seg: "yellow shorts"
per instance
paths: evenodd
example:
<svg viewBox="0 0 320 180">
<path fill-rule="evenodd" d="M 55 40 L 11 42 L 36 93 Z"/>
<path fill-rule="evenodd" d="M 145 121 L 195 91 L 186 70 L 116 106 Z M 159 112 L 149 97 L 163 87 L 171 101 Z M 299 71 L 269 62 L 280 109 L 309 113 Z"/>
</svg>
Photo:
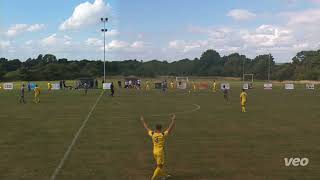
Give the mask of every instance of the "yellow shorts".
<svg viewBox="0 0 320 180">
<path fill-rule="evenodd" d="M 164 165 L 164 153 L 154 153 L 154 157 L 156 161 L 157 165 Z"/>
<path fill-rule="evenodd" d="M 243 106 L 247 105 L 246 104 L 246 101 L 242 101 L 241 104 Z"/>
</svg>

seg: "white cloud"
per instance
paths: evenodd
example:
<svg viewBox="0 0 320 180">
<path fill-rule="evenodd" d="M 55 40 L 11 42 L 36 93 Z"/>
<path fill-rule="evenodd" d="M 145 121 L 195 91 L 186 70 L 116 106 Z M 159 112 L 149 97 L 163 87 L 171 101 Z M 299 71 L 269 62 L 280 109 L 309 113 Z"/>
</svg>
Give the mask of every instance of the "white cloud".
<svg viewBox="0 0 320 180">
<path fill-rule="evenodd" d="M 34 41 L 33 40 L 29 40 L 25 42 L 26 45 L 30 45 L 34 43 Z"/>
<path fill-rule="evenodd" d="M 114 29 L 111 30 L 106 32 L 106 36 L 113 37 L 119 35 L 119 34 L 118 30 Z"/>
<path fill-rule="evenodd" d="M 226 15 L 231 17 L 235 20 L 248 20 L 256 17 L 256 14 L 253 13 L 247 10 L 243 9 L 234 9 L 230 11 L 228 11 L 230 12 Z"/>
<path fill-rule="evenodd" d="M 11 46 L 11 42 L 9 41 L 0 41 L 0 49 L 6 49 L 10 47 Z"/>
<path fill-rule="evenodd" d="M 148 48 L 147 43 L 143 41 L 139 41 L 129 42 L 121 40 L 113 40 L 108 43 L 106 43 L 106 49 L 107 51 L 128 52 L 135 52 L 142 51 Z M 100 50 L 103 50 L 103 41 L 95 38 L 89 38 L 85 41 L 87 45 L 97 47 L 101 47 Z"/>
<path fill-rule="evenodd" d="M 26 31 L 26 30 L 28 26 L 27 24 L 16 24 L 12 26 L 7 30 L 7 33 L 6 31 L 7 36 L 12 37 L 17 35 L 25 31 Z"/>
<path fill-rule="evenodd" d="M 71 17 L 70 17 L 66 20 L 60 25 L 59 29 L 62 30 L 76 29 L 100 23 L 100 17 L 105 17 L 111 11 L 111 7 L 109 4 L 105 4 L 104 0 L 95 0 L 94 4 L 89 2 L 82 3 L 75 7 L 75 8 Z"/>
<path fill-rule="evenodd" d="M 253 32 L 244 32 L 242 33 L 242 37 L 244 41 L 245 42 L 251 46 L 260 47 L 286 46 L 290 46 L 291 43 L 294 43 L 294 37 L 291 31 L 288 29 L 283 28 L 270 25 L 261 25 Z"/>
<path fill-rule="evenodd" d="M 45 27 L 45 25 L 43 24 L 33 24 L 35 25 L 30 25 L 27 29 L 27 31 L 32 32 L 38 31 L 44 29 Z"/>
<path fill-rule="evenodd" d="M 135 49 L 141 49 L 145 48 L 145 42 L 141 41 L 136 41 L 134 42 L 129 46 Z"/>
<path fill-rule="evenodd" d="M 55 45 L 57 42 L 58 41 L 56 37 L 58 35 L 55 34 L 53 34 L 48 37 L 44 38 L 41 40 L 42 44 L 46 46 L 51 45 Z"/>
<path fill-rule="evenodd" d="M 51 35 L 47 37 L 42 39 L 40 42 L 40 43 L 42 46 L 46 46 L 49 47 L 47 46 L 56 47 L 63 47 L 63 45 L 71 45 L 72 43 L 72 38 L 66 35 L 65 35 L 62 37 L 61 37 L 54 33 L 54 34 Z"/>
<path fill-rule="evenodd" d="M 107 44 L 108 49 L 115 49 L 113 50 L 119 49 L 123 49 L 128 47 L 129 45 L 129 43 L 125 41 L 116 40 L 112 40 L 111 42 Z"/>
<path fill-rule="evenodd" d="M 198 49 L 198 50 L 202 48 L 207 47 L 208 43 L 208 41 L 207 40 L 203 40 L 191 41 L 187 42 L 183 40 L 172 40 L 174 41 L 170 41 L 168 45 L 169 49 L 174 49 L 184 53 L 189 52 L 189 51 Z"/>
<path fill-rule="evenodd" d="M 103 41 L 101 39 L 93 38 L 88 38 L 85 42 L 86 45 L 89 46 L 103 46 Z"/>
<path fill-rule="evenodd" d="M 31 25 L 23 24 L 16 24 L 12 26 L 7 30 L 6 35 L 9 37 L 14 37 L 18 35 L 27 31 L 29 32 L 33 32 L 41 30 L 45 28 L 45 25 L 43 24 L 35 24 Z"/>
</svg>

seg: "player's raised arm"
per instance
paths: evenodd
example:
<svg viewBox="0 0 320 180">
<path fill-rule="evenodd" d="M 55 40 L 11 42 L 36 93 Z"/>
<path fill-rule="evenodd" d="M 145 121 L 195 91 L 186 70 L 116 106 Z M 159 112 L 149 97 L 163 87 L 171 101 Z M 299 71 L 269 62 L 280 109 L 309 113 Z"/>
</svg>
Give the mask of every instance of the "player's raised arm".
<svg viewBox="0 0 320 180">
<path fill-rule="evenodd" d="M 145 121 L 143 116 L 141 115 L 140 119 L 144 127 L 148 132 L 151 131 Z"/>
<path fill-rule="evenodd" d="M 167 130 L 169 134 L 171 132 L 174 126 L 175 122 L 176 115 L 174 113 L 171 119 L 171 122 Z"/>
</svg>

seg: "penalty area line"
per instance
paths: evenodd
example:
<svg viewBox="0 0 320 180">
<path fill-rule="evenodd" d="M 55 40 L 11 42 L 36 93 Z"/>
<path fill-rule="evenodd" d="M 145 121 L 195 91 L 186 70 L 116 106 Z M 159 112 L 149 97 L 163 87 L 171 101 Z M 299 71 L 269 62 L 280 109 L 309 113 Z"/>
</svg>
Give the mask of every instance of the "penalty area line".
<svg viewBox="0 0 320 180">
<path fill-rule="evenodd" d="M 97 99 L 89 112 L 85 119 L 82 123 L 76 134 L 74 136 L 71 143 L 68 147 L 62 158 L 59 163 L 52 175 L 51 174 L 50 180 L 55 180 L 57 175 L 58 175 L 63 166 L 71 151 L 76 142 L 82 131 L 86 125 L 92 114 L 95 109 L 96 105 L 97 105 L 101 98 L 104 93 L 104 91 L 102 91 L 102 92 Z"/>
</svg>

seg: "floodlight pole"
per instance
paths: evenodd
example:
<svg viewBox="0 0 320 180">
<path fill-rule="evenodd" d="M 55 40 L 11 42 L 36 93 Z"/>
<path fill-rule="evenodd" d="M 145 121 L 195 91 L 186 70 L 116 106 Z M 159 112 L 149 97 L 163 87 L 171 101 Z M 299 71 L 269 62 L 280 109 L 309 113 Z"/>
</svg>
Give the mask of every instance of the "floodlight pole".
<svg viewBox="0 0 320 180">
<path fill-rule="evenodd" d="M 268 71 L 268 81 L 270 81 L 270 68 L 271 58 L 271 54 L 269 54 L 269 58 Z"/>
<path fill-rule="evenodd" d="M 106 82 L 106 69 L 105 54 L 105 43 L 106 45 L 105 40 L 105 34 L 107 31 L 107 29 L 105 27 L 106 22 L 108 22 L 108 18 L 101 18 L 101 22 L 103 22 L 104 26 L 104 28 L 100 30 L 104 33 L 104 82 Z"/>
<path fill-rule="evenodd" d="M 243 69 L 242 80 L 244 83 L 244 79 L 245 67 L 245 58 L 243 61 Z"/>
</svg>

